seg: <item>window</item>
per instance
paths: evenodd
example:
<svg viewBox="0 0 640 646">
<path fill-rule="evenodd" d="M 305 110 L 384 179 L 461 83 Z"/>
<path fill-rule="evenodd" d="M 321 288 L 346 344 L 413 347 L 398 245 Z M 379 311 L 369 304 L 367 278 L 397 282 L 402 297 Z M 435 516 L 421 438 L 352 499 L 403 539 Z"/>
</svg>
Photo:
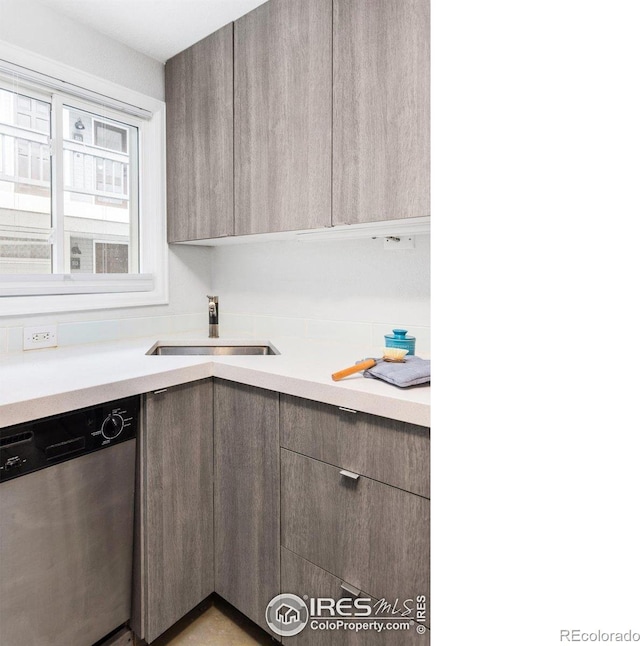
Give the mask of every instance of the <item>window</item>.
<svg viewBox="0 0 640 646">
<path fill-rule="evenodd" d="M 2 60 L 4 44 L 0 43 L 0 314 L 132 306 L 167 302 L 166 254 L 164 196 L 164 103 L 66 67 L 70 80 L 59 81 L 64 67 L 57 65 L 55 78 Z"/>
<path fill-rule="evenodd" d="M 71 244 L 72 236 L 88 241 L 108 238 L 111 250 L 135 247 L 138 235 L 138 128 L 137 123 L 117 121 L 106 116 L 103 109 L 100 114 L 92 113 L 59 95 L 35 96 L 0 85 L 0 241 L 0 274 L 122 273 L 138 274 L 138 253 L 126 254 L 127 264 L 108 262 L 94 256 L 94 248 L 105 254 L 102 246 L 86 245 L 83 262 L 78 262 L 71 250 L 80 247 Z M 62 137 L 57 140 L 52 137 L 52 123 L 62 122 Z"/>
<path fill-rule="evenodd" d="M 127 265 L 105 263 L 95 255 L 94 250 L 103 248 L 94 246 L 93 241 L 109 239 L 113 248 L 127 248 L 137 240 L 138 220 L 137 186 L 138 146 L 138 128 L 134 125 L 114 121 L 68 105 L 63 105 L 63 166 L 62 170 L 64 190 L 64 247 L 72 252 L 64 262 L 70 266 L 65 269 L 73 273 L 138 273 L 138 253 L 126 254 Z M 86 248 L 81 263 L 72 263 L 74 258 L 73 249 L 78 245 L 71 245 L 71 236 L 92 242 Z"/>
<path fill-rule="evenodd" d="M 21 94 L 14 93 L 0 87 L 0 273 L 23 274 L 34 274 L 51 273 L 51 245 L 49 240 L 52 228 L 51 219 L 51 174 L 50 151 L 51 129 L 51 103 Z"/>
</svg>

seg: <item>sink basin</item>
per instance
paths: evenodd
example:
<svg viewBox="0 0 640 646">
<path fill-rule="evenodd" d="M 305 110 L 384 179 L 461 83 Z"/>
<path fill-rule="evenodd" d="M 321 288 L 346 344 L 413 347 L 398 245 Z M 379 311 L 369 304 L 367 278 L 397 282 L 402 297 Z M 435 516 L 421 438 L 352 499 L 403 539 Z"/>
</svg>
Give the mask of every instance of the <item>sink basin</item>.
<svg viewBox="0 0 640 646">
<path fill-rule="evenodd" d="M 155 355 L 219 355 L 226 356 L 239 355 L 243 356 L 248 355 L 274 355 L 278 353 L 271 346 L 267 345 L 156 345 L 146 354 Z"/>
</svg>

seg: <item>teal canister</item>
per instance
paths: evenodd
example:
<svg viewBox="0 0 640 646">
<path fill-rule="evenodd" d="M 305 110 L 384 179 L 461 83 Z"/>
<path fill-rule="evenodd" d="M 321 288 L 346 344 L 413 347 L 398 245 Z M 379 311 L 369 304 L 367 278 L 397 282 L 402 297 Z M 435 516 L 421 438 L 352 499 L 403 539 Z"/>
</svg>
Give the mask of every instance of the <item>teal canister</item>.
<svg viewBox="0 0 640 646">
<path fill-rule="evenodd" d="M 407 330 L 401 329 L 394 329 L 392 334 L 385 334 L 385 347 L 403 349 L 408 350 L 408 355 L 415 355 L 415 337 L 411 336 L 407 336 Z"/>
</svg>

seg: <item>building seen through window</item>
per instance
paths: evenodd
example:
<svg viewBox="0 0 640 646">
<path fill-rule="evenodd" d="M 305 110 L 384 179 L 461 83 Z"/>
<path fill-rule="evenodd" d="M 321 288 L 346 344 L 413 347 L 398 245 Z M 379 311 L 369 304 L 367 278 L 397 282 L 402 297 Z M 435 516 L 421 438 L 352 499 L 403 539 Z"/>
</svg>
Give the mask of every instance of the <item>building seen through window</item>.
<svg viewBox="0 0 640 646">
<path fill-rule="evenodd" d="M 6 87 L 0 87 L 0 274 L 103 273 L 138 273 L 137 237 L 138 223 L 138 128 L 104 116 L 98 108 L 95 112 L 69 104 L 61 98 L 31 95 Z M 56 123 L 61 136 L 56 140 Z"/>
</svg>

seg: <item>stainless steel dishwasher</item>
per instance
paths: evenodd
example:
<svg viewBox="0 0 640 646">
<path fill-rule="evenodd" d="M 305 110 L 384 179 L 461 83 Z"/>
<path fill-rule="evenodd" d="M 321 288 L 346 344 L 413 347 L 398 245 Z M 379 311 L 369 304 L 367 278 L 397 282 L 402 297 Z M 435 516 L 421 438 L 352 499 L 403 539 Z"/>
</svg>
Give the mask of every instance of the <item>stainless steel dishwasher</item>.
<svg viewBox="0 0 640 646">
<path fill-rule="evenodd" d="M 134 397 L 6 428 L 0 430 L 0 645 L 5 646 L 90 646 L 130 619 L 131 601 L 136 438 L 139 416 L 139 397 Z"/>
</svg>

